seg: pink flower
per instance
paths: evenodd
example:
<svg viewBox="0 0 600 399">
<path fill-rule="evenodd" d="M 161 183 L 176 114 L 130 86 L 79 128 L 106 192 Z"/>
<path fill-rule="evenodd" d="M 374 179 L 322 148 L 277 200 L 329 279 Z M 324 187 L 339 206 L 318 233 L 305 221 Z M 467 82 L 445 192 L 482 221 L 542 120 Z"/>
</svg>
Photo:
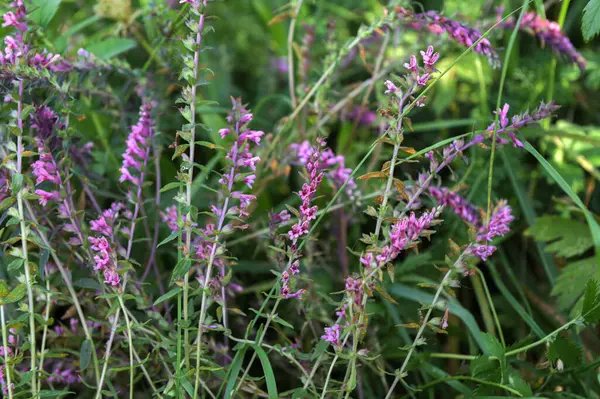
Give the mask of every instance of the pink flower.
<svg viewBox="0 0 600 399">
<path fill-rule="evenodd" d="M 340 334 L 342 330 L 342 329 L 341 325 L 337 324 L 336 323 L 333 327 L 329 327 L 325 328 L 325 334 L 320 338 L 337 347 L 341 347 Z"/>
<path fill-rule="evenodd" d="M 49 192 L 44 190 L 38 189 L 36 189 L 35 192 L 36 195 L 40 196 L 39 201 L 39 202 L 42 206 L 46 206 L 49 201 L 56 202 L 60 200 L 59 192 L 55 191 Z"/>
</svg>

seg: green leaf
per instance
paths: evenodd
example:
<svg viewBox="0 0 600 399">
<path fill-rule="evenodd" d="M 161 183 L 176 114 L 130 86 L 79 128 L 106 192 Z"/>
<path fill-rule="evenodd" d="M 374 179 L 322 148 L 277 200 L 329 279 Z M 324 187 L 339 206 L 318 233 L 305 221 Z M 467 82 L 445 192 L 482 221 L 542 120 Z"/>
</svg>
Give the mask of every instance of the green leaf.
<svg viewBox="0 0 600 399">
<path fill-rule="evenodd" d="M 263 349 L 257 345 L 251 344 L 252 348 L 254 349 L 258 356 L 260 360 L 263 370 L 263 372 L 267 386 L 267 390 L 269 399 L 277 399 L 278 397 L 277 387 L 273 370 L 267 355 Z"/>
<path fill-rule="evenodd" d="M 80 349 L 80 370 L 85 370 L 89 367 L 92 351 L 92 342 L 87 339 L 83 341 L 83 342 Z"/>
<path fill-rule="evenodd" d="M 574 219 L 547 215 L 538 218 L 533 226 L 526 230 L 525 234 L 532 236 L 538 241 L 551 242 L 551 244 L 546 247 L 546 251 L 554 253 L 559 256 L 566 257 L 571 257 L 582 254 L 593 246 L 592 238 L 586 225 Z"/>
<path fill-rule="evenodd" d="M 9 294 L 9 289 L 7 284 L 4 280 L 0 280 L 0 299 L 4 297 Z"/>
<path fill-rule="evenodd" d="M 178 237 L 179 233 L 178 231 L 172 231 L 169 236 L 160 242 L 157 246 L 157 248 L 173 240 Z"/>
<path fill-rule="evenodd" d="M 5 304 L 14 303 L 19 301 L 25 296 L 26 292 L 26 286 L 23 284 L 19 284 L 7 295 L 2 298 L 0 302 L 0 303 L 4 305 Z"/>
<path fill-rule="evenodd" d="M 582 306 L 582 315 L 587 323 L 597 323 L 600 319 L 600 289 L 598 280 L 592 279 L 587 283 L 587 286 Z"/>
<path fill-rule="evenodd" d="M 178 188 L 182 185 L 181 184 L 180 182 L 171 182 L 165 185 L 160 189 L 160 193 L 161 193 L 172 190 L 173 189 Z"/>
<path fill-rule="evenodd" d="M 89 46 L 87 50 L 94 55 L 100 59 L 108 59 L 130 50 L 136 46 L 136 42 L 134 40 L 130 39 L 112 37 L 104 40 L 99 41 Z"/>
<path fill-rule="evenodd" d="M 102 287 L 103 288 L 101 284 L 95 280 L 88 278 L 81 278 L 73 283 L 74 286 L 81 288 L 83 288 L 95 290 L 102 290 Z"/>
<path fill-rule="evenodd" d="M 584 295 L 586 286 L 591 278 L 597 277 L 597 265 L 595 257 L 590 257 L 579 261 L 571 263 L 562 269 L 560 274 L 556 281 L 556 284 L 553 288 L 551 294 L 557 297 L 558 307 L 562 310 L 568 311 L 572 309 L 574 304 Z"/>
<path fill-rule="evenodd" d="M 155 306 L 161 303 L 166 300 L 170 299 L 178 294 L 182 291 L 182 287 L 176 287 L 158 298 L 154 303 L 153 305 Z"/>
<path fill-rule="evenodd" d="M 585 42 L 589 41 L 597 35 L 600 31 L 600 0 L 590 0 L 586 6 L 583 11 L 582 24 L 582 32 Z"/>
<path fill-rule="evenodd" d="M 19 173 L 17 173 L 13 175 L 11 187 L 13 193 L 16 193 L 20 191 L 22 187 L 23 183 L 23 175 Z"/>
<path fill-rule="evenodd" d="M 75 392 L 63 390 L 41 390 L 39 393 L 38 397 L 43 398 L 54 398 L 70 394 L 75 394 Z"/>
<path fill-rule="evenodd" d="M 525 397 L 532 397 L 533 393 L 529 385 L 521 376 L 517 371 L 513 370 L 509 376 L 509 384 L 515 389 L 519 392 Z"/>
<path fill-rule="evenodd" d="M 42 27 L 46 27 L 52 19 L 56 13 L 60 5 L 61 0 L 32 0 L 31 3 L 33 11 L 27 16 L 38 25 Z"/>
<path fill-rule="evenodd" d="M 577 195 L 560 175 L 544 158 L 529 142 L 525 142 L 525 149 L 533 155 L 559 185 L 561 188 L 573 201 L 581 210 L 583 212 L 586 219 L 593 238 L 597 262 L 600 266 L 600 226 L 591 213 L 585 206 Z"/>
<path fill-rule="evenodd" d="M 548 351 L 548 359 L 554 363 L 558 362 L 559 359 L 563 364 L 565 368 L 577 366 L 581 364 L 581 348 L 576 343 L 559 335 L 550 345 Z"/>
<path fill-rule="evenodd" d="M 174 270 L 173 271 L 171 278 L 170 284 L 173 284 L 174 281 L 182 277 L 190 270 L 191 266 L 191 259 L 189 258 L 182 258 L 176 265 Z"/>
<path fill-rule="evenodd" d="M 244 346 L 237 352 L 230 366 L 228 373 L 228 378 L 226 388 L 224 395 L 224 399 L 229 399 L 231 398 L 236 385 L 238 376 L 240 372 L 245 355 L 248 347 Z"/>
</svg>

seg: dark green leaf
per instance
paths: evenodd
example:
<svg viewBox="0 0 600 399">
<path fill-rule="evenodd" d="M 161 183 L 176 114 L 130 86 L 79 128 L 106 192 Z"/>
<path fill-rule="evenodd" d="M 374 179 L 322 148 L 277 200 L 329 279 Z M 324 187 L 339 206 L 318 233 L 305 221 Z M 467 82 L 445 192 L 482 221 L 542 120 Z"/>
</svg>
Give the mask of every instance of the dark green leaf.
<svg viewBox="0 0 600 399">
<path fill-rule="evenodd" d="M 108 59 L 130 50 L 136 46 L 136 42 L 134 40 L 130 39 L 112 37 L 104 40 L 99 41 L 89 46 L 87 50 L 93 54 L 97 57 L 101 59 Z"/>
<path fill-rule="evenodd" d="M 80 349 L 80 370 L 85 370 L 89 367 L 92 351 L 92 342 L 87 339 L 83 341 L 83 342 Z"/>
<path fill-rule="evenodd" d="M 52 19 L 56 13 L 60 5 L 61 0 L 31 0 L 31 4 L 33 11 L 27 16 L 34 22 L 42 27 L 46 27 Z"/>
<path fill-rule="evenodd" d="M 590 0 L 586 6 L 583 11 L 582 24 L 582 33 L 585 41 L 589 41 L 595 37 L 600 31 L 600 0 Z"/>
<path fill-rule="evenodd" d="M 170 299 L 178 294 L 182 291 L 182 287 L 176 287 L 158 298 L 154 303 L 153 305 L 155 306 L 161 303 L 166 300 Z"/>
</svg>

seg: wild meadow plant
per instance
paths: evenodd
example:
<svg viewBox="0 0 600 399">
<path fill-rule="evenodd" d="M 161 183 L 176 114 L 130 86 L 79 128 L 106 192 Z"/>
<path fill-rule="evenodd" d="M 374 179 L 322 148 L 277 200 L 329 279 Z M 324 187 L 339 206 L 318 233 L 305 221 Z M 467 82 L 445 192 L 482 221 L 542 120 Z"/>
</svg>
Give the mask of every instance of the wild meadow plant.
<svg viewBox="0 0 600 399">
<path fill-rule="evenodd" d="M 598 165 L 592 151 L 600 139 L 579 100 L 594 89 L 560 73 L 598 75 L 598 59 L 588 62 L 563 29 L 569 2 L 561 2 L 558 22 L 548 19 L 542 4 L 482 9 L 476 24 L 459 13 L 450 17 L 403 2 L 374 6 L 365 18 L 341 7 L 297 0 L 273 10 L 269 1 L 255 1 L 252 7 L 205 0 L 157 1 L 102 0 L 75 13 L 75 2 L 17 0 L 3 6 L 3 48 L 0 54 L 2 105 L 0 191 L 0 313 L 2 326 L 0 385 L 6 398 L 121 397 L 193 398 L 548 397 L 597 397 L 598 340 L 594 333 L 600 318 L 600 285 L 596 271 L 600 260 L 600 228 L 593 198 L 597 198 Z M 525 31 L 555 53 L 532 47 L 541 60 L 535 68 L 549 68 L 550 91 L 513 89 L 528 72 L 517 64 L 514 43 Z M 594 35 L 587 13 L 583 27 L 586 38 Z M 248 42 L 266 36 L 266 48 Z M 536 211 L 558 213 L 536 218 Z M 504 43 L 502 31 L 512 31 Z"/>
</svg>

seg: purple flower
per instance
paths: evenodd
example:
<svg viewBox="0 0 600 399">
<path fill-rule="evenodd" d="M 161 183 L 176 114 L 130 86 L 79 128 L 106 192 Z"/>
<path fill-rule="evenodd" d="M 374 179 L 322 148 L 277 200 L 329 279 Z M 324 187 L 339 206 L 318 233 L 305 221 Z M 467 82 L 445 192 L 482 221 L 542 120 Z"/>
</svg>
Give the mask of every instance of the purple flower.
<svg viewBox="0 0 600 399">
<path fill-rule="evenodd" d="M 537 122 L 545 118 L 551 117 L 552 115 L 559 107 L 552 102 L 546 103 L 546 104 L 542 102 L 538 108 L 531 113 L 527 112 L 521 115 L 516 115 L 512 117 L 509 125 L 508 112 L 510 107 L 507 103 L 500 109 L 493 112 L 499 116 L 499 125 L 496 130 L 497 134 L 497 142 L 501 144 L 506 144 L 510 142 L 500 135 L 505 133 L 510 139 L 514 147 L 523 147 L 523 143 L 517 139 L 514 131 L 526 126 L 531 123 Z M 494 122 L 488 126 L 487 131 L 490 135 L 494 132 Z"/>
<path fill-rule="evenodd" d="M 160 214 L 161 220 L 173 231 L 178 231 L 178 211 L 176 205 L 173 205 L 166 208 L 164 213 L 161 210 Z"/>
<path fill-rule="evenodd" d="M 342 325 L 336 324 L 332 327 L 326 327 L 325 330 L 325 334 L 320 338 L 339 348 L 341 345 L 340 337 L 342 329 Z"/>
<path fill-rule="evenodd" d="M 317 164 L 317 169 L 327 171 L 326 176 L 333 182 L 336 187 L 340 187 L 346 182 L 345 191 L 350 199 L 355 199 L 359 194 L 357 191 L 357 185 L 354 179 L 350 177 L 353 170 L 345 167 L 345 158 L 340 155 L 336 155 L 330 148 L 326 147 L 318 149 L 319 155 Z M 310 141 L 305 141 L 299 144 L 292 144 L 290 147 L 295 154 L 296 162 L 308 168 L 315 151 L 315 147 L 311 146 Z"/>
<path fill-rule="evenodd" d="M 479 209 L 455 192 L 449 190 L 445 187 L 438 187 L 432 186 L 428 188 L 428 190 L 431 196 L 437 200 L 440 205 L 448 206 L 459 216 L 466 222 L 474 226 L 479 226 Z"/>
<path fill-rule="evenodd" d="M 496 237 L 503 236 L 510 231 L 509 225 L 514 219 L 511 213 L 511 207 L 506 204 L 506 201 L 502 200 L 496 206 L 493 211 L 488 224 L 481 227 L 478 232 L 477 239 L 479 241 L 490 241 Z"/>
<path fill-rule="evenodd" d="M 423 13 L 414 13 L 402 7 L 396 7 L 396 11 L 406 27 L 419 31 L 426 30 L 438 36 L 447 33 L 449 38 L 466 47 L 469 47 L 482 37 L 480 31 L 469 27 L 460 22 L 442 16 L 434 11 L 430 11 Z M 488 59 L 493 68 L 497 68 L 500 64 L 497 53 L 488 40 L 484 38 L 472 49 L 476 52 L 485 55 Z M 432 49 L 431 54 L 424 52 L 427 57 L 426 67 L 430 67 L 427 62 L 435 62 L 437 59 Z"/>
<path fill-rule="evenodd" d="M 418 67 L 417 60 L 415 55 L 411 55 L 409 63 L 404 63 L 404 67 L 408 69 L 414 73 L 417 73 L 418 71 Z"/>
<path fill-rule="evenodd" d="M 432 45 L 428 46 L 428 47 L 426 51 L 420 51 L 420 53 L 423 59 L 423 62 L 427 70 L 433 71 L 435 68 L 434 69 L 434 64 L 436 63 L 439 58 L 439 53 L 434 53 L 434 49 Z M 411 63 L 412 61 L 412 56 L 411 58 Z"/>
<path fill-rule="evenodd" d="M 142 184 L 143 169 L 148 161 L 152 138 L 154 130 L 151 116 L 152 104 L 149 101 L 141 106 L 139 122 L 133 126 L 126 142 L 127 145 L 125 153 L 123 155 L 123 163 L 120 169 L 121 175 L 120 182 L 129 181 L 135 185 Z M 130 173 L 134 170 L 134 174 Z"/>
<path fill-rule="evenodd" d="M 491 245 L 484 245 L 476 244 L 471 246 L 468 250 L 469 253 L 480 258 L 481 260 L 486 261 L 488 257 L 489 257 L 495 252 L 496 248 L 495 246 Z"/>
<path fill-rule="evenodd" d="M 28 25 L 27 27 L 26 18 L 27 12 L 23 0 L 18 0 L 9 4 L 14 8 L 14 11 L 10 11 L 4 14 L 3 17 L 4 22 L 1 26 L 4 27 L 12 26 L 16 29 L 22 32 L 27 31 Z"/>
<path fill-rule="evenodd" d="M 116 254 L 109 243 L 106 237 L 89 237 L 88 240 L 91 245 L 91 249 L 96 252 L 93 259 L 95 263 L 94 270 L 102 271 L 105 279 L 105 283 L 112 286 L 118 286 L 120 283 L 120 279 L 117 272 L 116 259 Z"/>
<path fill-rule="evenodd" d="M 39 196 L 39 202 L 42 206 L 46 206 L 48 202 L 53 201 L 51 202 L 56 202 L 60 200 L 60 197 L 58 192 L 57 191 L 53 191 L 49 192 L 44 190 L 39 189 L 35 189 L 35 194 Z"/>
<path fill-rule="evenodd" d="M 538 38 L 543 44 L 547 44 L 558 54 L 564 56 L 579 67 L 582 72 L 586 69 L 587 62 L 580 53 L 579 54 L 569 39 L 561 30 L 560 27 L 556 22 L 544 19 L 532 12 L 528 12 L 523 15 L 519 29 L 528 33 Z M 513 29 L 516 23 L 515 17 L 511 17 L 501 23 L 501 27 L 507 29 Z M 498 21 L 502 20 L 503 7 L 497 8 L 498 14 Z"/>
<path fill-rule="evenodd" d="M 396 87 L 394 83 L 389 80 L 385 80 L 384 84 L 387 88 L 387 90 L 383 93 L 386 94 L 394 94 L 400 91 L 401 90 L 397 87 Z"/>
</svg>

